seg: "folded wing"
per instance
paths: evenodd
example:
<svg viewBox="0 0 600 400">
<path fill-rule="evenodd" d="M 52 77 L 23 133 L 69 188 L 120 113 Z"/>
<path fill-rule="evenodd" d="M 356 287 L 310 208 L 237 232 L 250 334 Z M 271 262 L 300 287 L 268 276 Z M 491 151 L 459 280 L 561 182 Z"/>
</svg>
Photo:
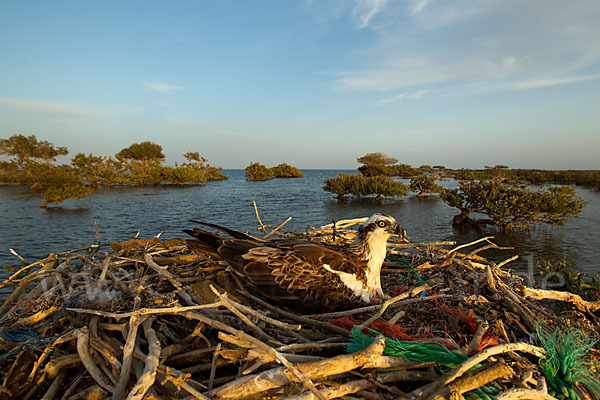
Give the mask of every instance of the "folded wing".
<svg viewBox="0 0 600 400">
<path fill-rule="evenodd" d="M 226 260 L 251 288 L 266 297 L 277 301 L 293 309 L 301 311 L 314 311 L 318 309 L 338 309 L 350 307 L 360 303 L 360 298 L 343 283 L 336 271 L 363 277 L 365 272 L 361 268 L 361 262 L 351 255 L 325 245 L 302 240 L 264 241 L 241 234 L 235 234 L 216 226 L 204 224 L 223 231 L 234 238 L 225 238 L 197 228 L 184 231 L 196 239 L 186 240 L 190 248 Z"/>
</svg>

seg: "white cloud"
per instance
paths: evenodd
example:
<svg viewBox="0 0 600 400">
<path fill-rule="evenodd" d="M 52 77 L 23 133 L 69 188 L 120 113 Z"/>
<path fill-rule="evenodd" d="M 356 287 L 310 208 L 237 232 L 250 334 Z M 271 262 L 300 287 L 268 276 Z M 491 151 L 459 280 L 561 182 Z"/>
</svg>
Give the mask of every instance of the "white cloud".
<svg viewBox="0 0 600 400">
<path fill-rule="evenodd" d="M 375 15 L 379 13 L 387 6 L 388 0 L 357 0 L 353 10 L 352 11 L 352 15 L 355 21 L 357 29 L 363 29 L 369 26 L 370 21 Z"/>
<path fill-rule="evenodd" d="M 372 41 L 368 45 L 353 49 L 340 69 L 350 72 L 342 76 L 331 76 L 339 89 L 351 91 L 400 91 L 404 93 L 415 93 L 429 88 L 438 93 L 470 93 L 495 90 L 518 90 L 573 83 L 596 78 L 600 73 L 600 7 L 593 1 L 568 3 L 558 0 L 532 0 L 527 2 L 480 0 L 457 0 L 450 2 L 427 0 L 408 0 L 401 3 L 381 0 L 362 0 L 346 3 L 345 13 L 350 17 L 356 28 L 369 30 Z M 396 95 L 385 98 L 378 103 L 394 102 L 407 97 Z"/>
<path fill-rule="evenodd" d="M 519 89 L 525 89 L 540 88 L 552 86 L 560 85 L 591 80 L 600 79 L 600 73 L 595 75 L 583 76 L 578 76 L 559 78 L 549 78 L 543 79 L 543 78 L 520 81 L 508 84 L 506 88 Z"/>
<path fill-rule="evenodd" d="M 427 7 L 431 1 L 432 0 L 410 0 L 409 3 L 410 13 L 414 15 L 415 14 L 417 14 Z"/>
<path fill-rule="evenodd" d="M 25 99 L 5 98 L 0 98 L 0 108 L 6 108 L 19 110 L 32 111 L 73 114 L 80 115 L 93 115 L 98 113 L 100 111 L 94 109 L 72 104 L 57 102 L 51 102 Z"/>
<path fill-rule="evenodd" d="M 462 0 L 454 0 L 453 2 L 439 1 L 432 5 L 433 1 L 423 0 L 412 0 L 409 4 L 407 16 L 412 29 L 419 31 L 435 29 L 449 25 L 464 22 L 485 12 L 489 8 L 485 5 L 489 1 L 483 0 L 478 1 Z"/>
<path fill-rule="evenodd" d="M 393 103 L 403 99 L 407 98 L 408 94 L 406 93 L 401 93 L 392 97 L 386 98 L 378 101 L 374 104 L 384 104 Z"/>
<path fill-rule="evenodd" d="M 426 89 L 422 89 L 410 94 L 405 98 L 410 99 L 420 99 L 424 97 L 426 96 L 424 95 L 431 93 L 432 91 L 433 90 Z"/>
<path fill-rule="evenodd" d="M 418 90 L 414 92 L 401 93 L 394 96 L 377 101 L 375 104 L 385 104 L 394 103 L 403 100 L 409 100 L 422 99 L 428 94 L 432 92 L 432 90 L 426 89 L 421 89 L 423 90 Z"/>
<path fill-rule="evenodd" d="M 144 81 L 146 82 L 142 82 L 142 85 L 153 90 L 163 93 L 170 93 L 174 91 L 183 89 L 183 88 L 177 85 L 159 82 L 152 82 Z"/>
</svg>

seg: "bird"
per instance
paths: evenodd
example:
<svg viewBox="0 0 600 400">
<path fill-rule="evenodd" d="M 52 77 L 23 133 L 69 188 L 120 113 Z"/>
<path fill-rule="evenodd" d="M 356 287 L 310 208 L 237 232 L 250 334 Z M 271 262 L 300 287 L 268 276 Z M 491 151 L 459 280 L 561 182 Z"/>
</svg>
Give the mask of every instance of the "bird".
<svg viewBox="0 0 600 400">
<path fill-rule="evenodd" d="M 376 213 L 359 226 L 356 239 L 347 245 L 334 245 L 306 239 L 281 239 L 265 240 L 211 223 L 192 220 L 190 221 L 225 233 L 231 237 L 224 237 L 199 228 L 183 229 L 192 239 L 186 239 L 187 246 L 192 250 L 225 260 L 232 268 L 253 291 L 294 311 L 308 313 L 314 313 L 320 310 L 341 310 L 380 302 L 385 298 L 381 285 L 380 271 L 387 252 L 387 240 L 394 235 L 404 239 L 405 232 L 392 216 Z"/>
</svg>

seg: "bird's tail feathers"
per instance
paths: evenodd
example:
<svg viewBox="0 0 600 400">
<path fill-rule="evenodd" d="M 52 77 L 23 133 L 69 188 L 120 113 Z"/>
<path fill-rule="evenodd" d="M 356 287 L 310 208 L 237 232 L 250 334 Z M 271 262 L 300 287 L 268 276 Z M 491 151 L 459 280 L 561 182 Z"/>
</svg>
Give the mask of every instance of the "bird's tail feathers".
<svg viewBox="0 0 600 400">
<path fill-rule="evenodd" d="M 233 230 L 222 226 L 210 223 L 194 220 L 189 220 L 191 222 L 203 225 L 223 232 L 229 235 L 234 238 L 240 239 L 251 240 L 256 240 L 260 241 L 262 240 L 251 235 Z"/>
<path fill-rule="evenodd" d="M 220 236 L 214 234 L 197 228 L 193 228 L 192 230 L 185 229 L 182 231 L 195 238 L 196 239 L 185 239 L 186 243 L 191 250 L 195 250 L 212 256 L 219 257 L 218 251 L 218 247 L 220 246 L 222 239 Z"/>
</svg>

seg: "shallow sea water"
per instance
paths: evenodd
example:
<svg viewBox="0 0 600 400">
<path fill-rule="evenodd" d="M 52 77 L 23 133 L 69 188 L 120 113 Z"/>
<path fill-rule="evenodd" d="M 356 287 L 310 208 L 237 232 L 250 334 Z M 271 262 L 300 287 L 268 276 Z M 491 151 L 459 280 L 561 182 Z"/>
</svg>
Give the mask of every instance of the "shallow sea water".
<svg viewBox="0 0 600 400">
<path fill-rule="evenodd" d="M 511 246 L 515 249 L 483 253 L 493 259 L 502 260 L 515 254 L 519 254 L 519 260 L 512 264 L 513 268 L 524 271 L 541 260 L 560 261 L 566 257 L 574 268 L 588 272 L 600 271 L 600 262 L 597 254 L 600 247 L 600 193 L 589 189 L 577 188 L 578 194 L 589 202 L 578 218 L 570 220 L 562 227 L 540 227 L 527 231 L 504 233 L 496 230 L 480 232 L 475 230 L 457 231 L 451 225 L 452 216 L 459 213 L 436 197 L 418 198 L 412 195 L 400 199 L 378 202 L 372 199 L 337 201 L 333 195 L 322 190 L 325 178 L 337 176 L 338 170 L 306 170 L 304 179 L 275 179 L 263 182 L 246 182 L 243 170 L 224 170 L 230 179 L 226 181 L 210 182 L 202 186 L 160 186 L 125 188 L 102 188 L 80 201 L 71 200 L 47 209 L 39 208 L 40 199 L 33 196 L 26 188 L 0 186 L 0 266 L 19 267 L 21 262 L 8 251 L 13 249 L 30 262 L 46 257 L 49 253 L 63 251 L 88 245 L 95 238 L 94 223 L 97 223 L 102 243 L 132 239 L 139 231 L 139 238 L 148 239 L 162 232 L 161 238 L 186 237 L 180 230 L 190 226 L 189 219 L 201 220 L 255 233 L 258 226 L 252 202 L 256 201 L 263 223 L 277 226 L 289 216 L 294 217 L 285 228 L 303 231 L 307 225 L 320 226 L 335 220 L 368 216 L 376 212 L 382 212 L 394 216 L 403 226 L 412 240 L 419 241 L 455 240 L 459 243 L 465 243 L 486 235 L 496 235 L 495 242 L 502 246 Z M 0 268 L 0 278 L 8 277 L 9 271 Z M 445 181 L 442 185 L 453 186 L 455 182 Z"/>
</svg>

